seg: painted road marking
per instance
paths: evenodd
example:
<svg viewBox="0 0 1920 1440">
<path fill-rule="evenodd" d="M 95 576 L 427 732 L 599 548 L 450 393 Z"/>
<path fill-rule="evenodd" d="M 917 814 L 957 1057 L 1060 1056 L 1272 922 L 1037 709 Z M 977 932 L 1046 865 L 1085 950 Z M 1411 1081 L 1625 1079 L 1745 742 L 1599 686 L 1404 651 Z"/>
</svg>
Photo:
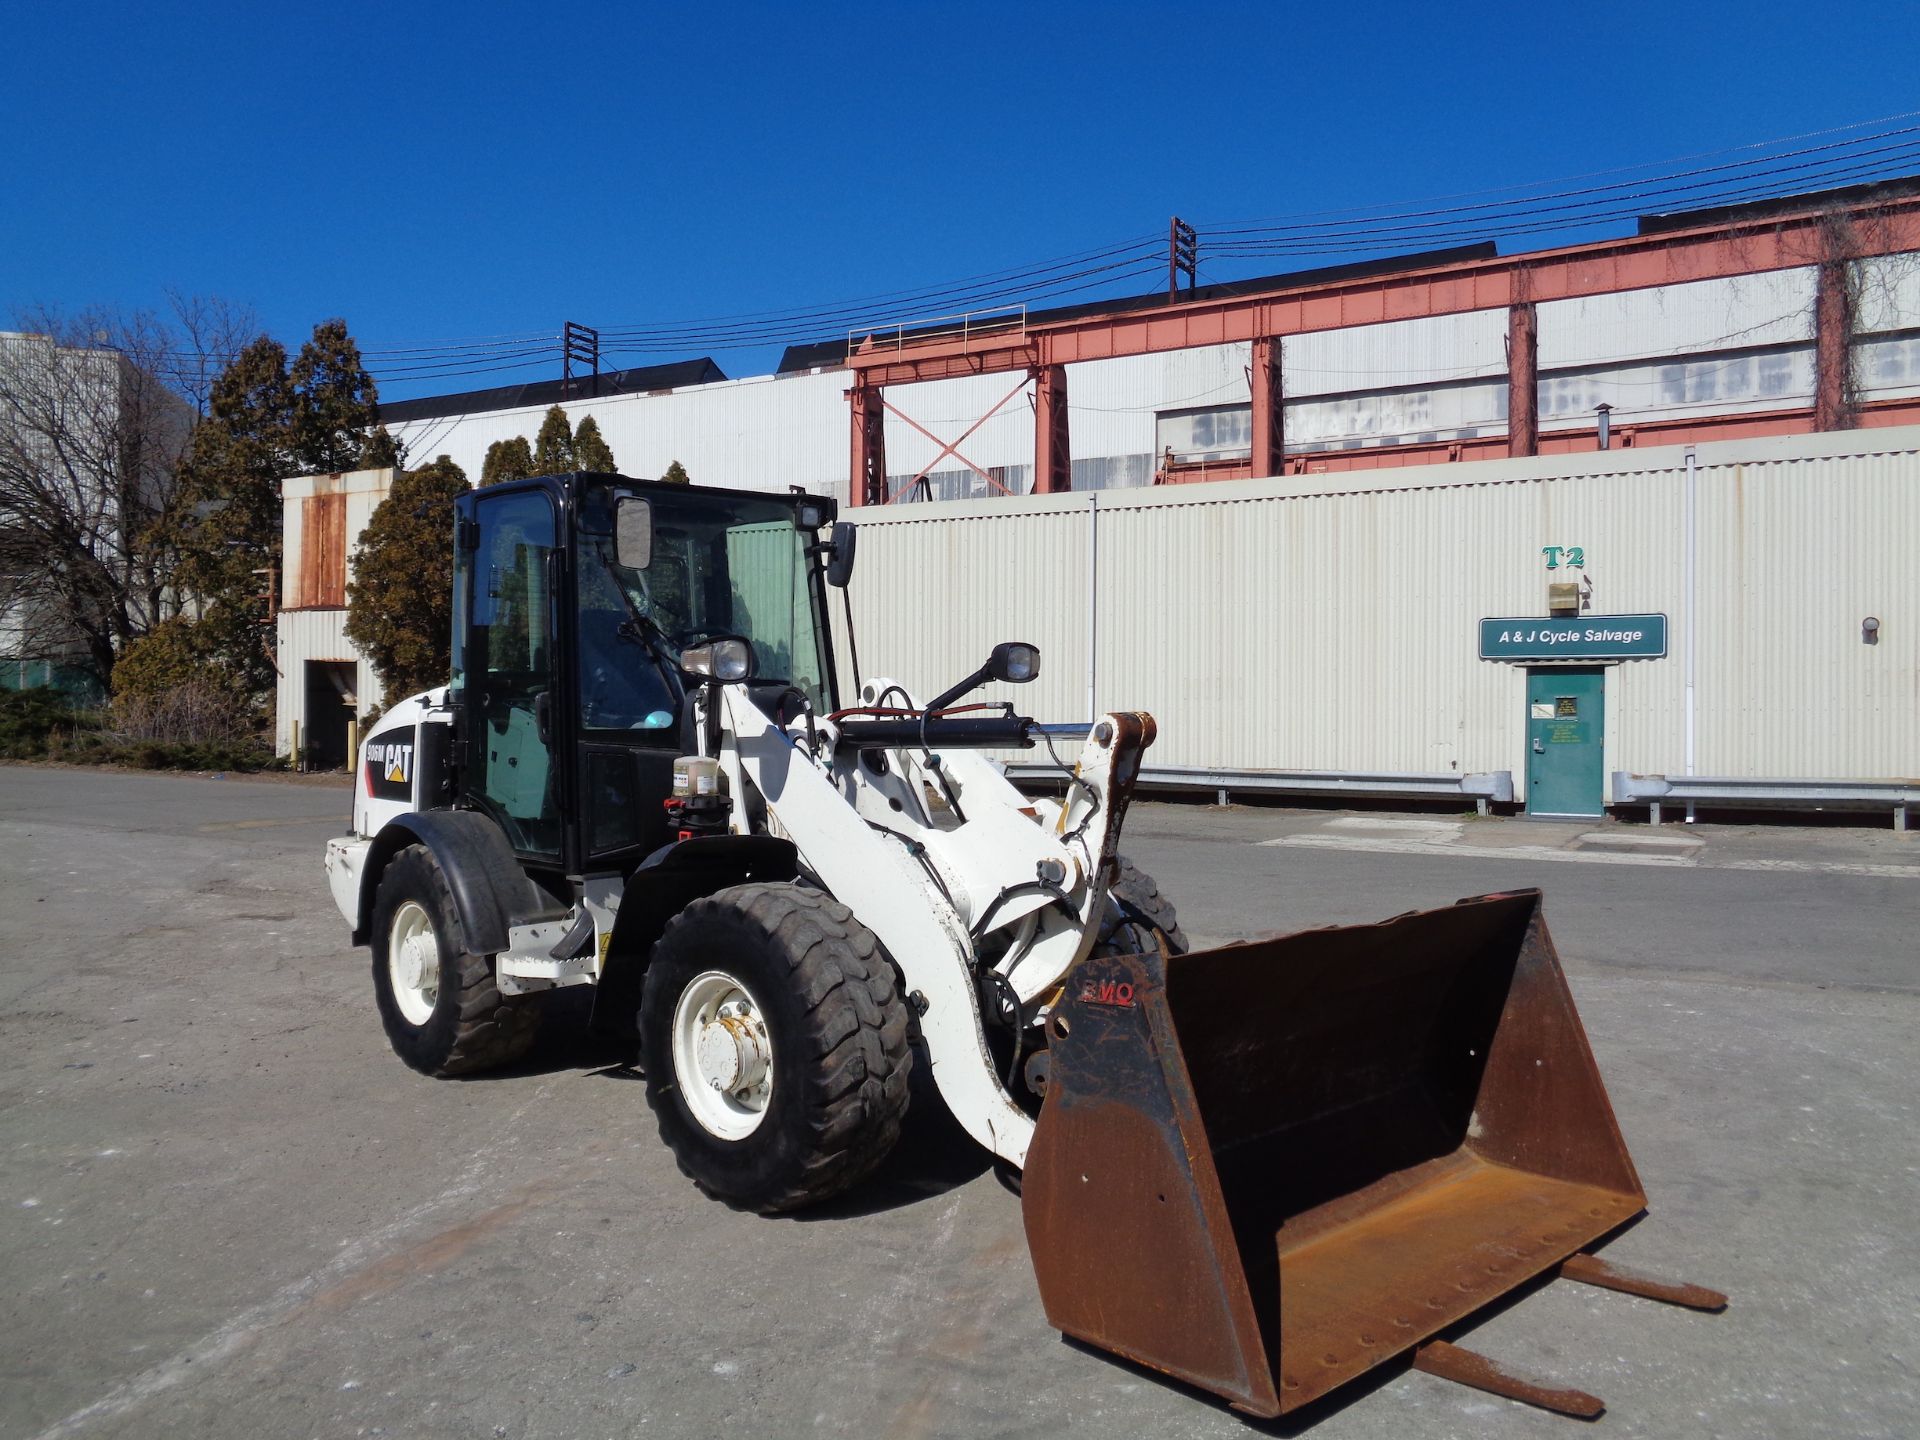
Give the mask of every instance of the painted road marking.
<svg viewBox="0 0 1920 1440">
<path fill-rule="evenodd" d="M 1920 880 L 1920 866 L 1863 863 L 1784 860 L 1736 860 L 1704 862 L 1695 853 L 1679 854 L 1593 850 L 1565 850 L 1547 846 L 1479 846 L 1424 840 L 1308 833 L 1278 837 L 1253 843 L 1268 847 L 1288 847 L 1501 860 L 1743 870 L 1868 876 L 1895 879 Z"/>
<path fill-rule="evenodd" d="M 1264 846 L 1309 848 L 1488 859 L 1537 860 L 1561 862 L 1692 867 L 1697 863 L 1692 857 L 1657 854 L 1617 854 L 1600 851 L 1569 851 L 1547 846 L 1523 845 L 1497 847 L 1450 844 L 1435 841 L 1315 834 L 1299 834 L 1255 842 Z"/>
<path fill-rule="evenodd" d="M 1589 832 L 1576 837 L 1582 844 L 1609 845 L 1627 845 L 1687 849 L 1701 847 L 1707 842 L 1695 836 L 1665 836 L 1631 833 Z"/>
<path fill-rule="evenodd" d="M 1428 832 L 1440 832 L 1450 835 L 1458 835 L 1463 827 L 1460 821 L 1382 816 L 1348 816 L 1327 821 L 1325 829 L 1341 829 Z"/>
</svg>

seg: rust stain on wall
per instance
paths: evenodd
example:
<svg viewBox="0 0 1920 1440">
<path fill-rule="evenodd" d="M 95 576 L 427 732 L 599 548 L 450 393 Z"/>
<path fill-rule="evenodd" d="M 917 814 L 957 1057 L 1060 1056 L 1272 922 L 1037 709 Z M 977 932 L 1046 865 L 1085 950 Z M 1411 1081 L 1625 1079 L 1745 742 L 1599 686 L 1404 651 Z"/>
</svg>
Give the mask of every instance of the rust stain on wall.
<svg viewBox="0 0 1920 1440">
<path fill-rule="evenodd" d="M 337 492 L 312 495 L 302 499 L 301 543 L 292 603 L 294 607 L 341 607 L 345 605 L 346 561 L 346 495 Z"/>
</svg>

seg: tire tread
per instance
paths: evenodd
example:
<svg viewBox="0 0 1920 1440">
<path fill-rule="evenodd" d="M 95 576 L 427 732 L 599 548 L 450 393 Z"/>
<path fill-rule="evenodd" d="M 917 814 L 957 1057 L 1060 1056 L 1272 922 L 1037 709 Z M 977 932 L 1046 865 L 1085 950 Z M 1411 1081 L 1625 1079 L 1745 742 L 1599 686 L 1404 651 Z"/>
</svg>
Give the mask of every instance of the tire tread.
<svg viewBox="0 0 1920 1440">
<path fill-rule="evenodd" d="M 871 932 L 842 904 L 821 891 L 789 883 L 756 883 L 732 887 L 690 903 L 668 926 L 659 944 L 671 948 L 677 933 L 731 919 L 745 922 L 780 968 L 801 1011 L 805 1063 L 811 1080 L 808 1110 L 802 1122 L 812 1141 L 796 1173 L 764 1194 L 719 1197 L 767 1213 L 803 1208 L 846 1190 L 870 1174 L 895 1145 L 906 1109 L 911 1065 L 906 1011 L 892 964 Z M 674 1101 L 649 1083 L 649 1099 L 657 1111 Z M 701 1180 L 675 1145 L 678 1167 L 697 1183 Z M 672 1063 L 661 1056 L 649 1061 L 649 1071 Z"/>
</svg>

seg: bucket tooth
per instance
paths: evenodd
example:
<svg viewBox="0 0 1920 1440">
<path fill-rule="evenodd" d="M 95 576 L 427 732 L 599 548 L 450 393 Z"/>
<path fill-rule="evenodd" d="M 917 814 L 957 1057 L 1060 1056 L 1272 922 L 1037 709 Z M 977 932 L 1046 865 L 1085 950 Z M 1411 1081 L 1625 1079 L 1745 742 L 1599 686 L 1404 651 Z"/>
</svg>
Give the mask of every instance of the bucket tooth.
<svg viewBox="0 0 1920 1440">
<path fill-rule="evenodd" d="M 1256 1416 L 1285 1414 L 1425 1342 L 1643 1213 L 1644 1198 L 1541 915 L 1538 891 L 1488 896 L 1367 926 L 1335 927 L 1174 957 L 1161 952 L 1089 959 L 1075 970 L 1050 1019 L 1050 1081 L 1023 1178 L 1023 1213 L 1048 1320 L 1067 1334 L 1216 1393 Z"/>
<path fill-rule="evenodd" d="M 1727 1308 L 1729 1302 L 1726 1294 L 1695 1284 L 1665 1280 L 1583 1253 L 1568 1257 L 1559 1267 L 1560 1277 L 1581 1283 L 1697 1310 L 1716 1313 Z"/>
<path fill-rule="evenodd" d="M 1594 1419 L 1604 1412 L 1604 1403 L 1593 1395 L 1519 1372 L 1482 1354 L 1444 1341 L 1433 1341 L 1419 1346 L 1412 1361 L 1415 1369 L 1452 1382 L 1575 1418 Z"/>
</svg>

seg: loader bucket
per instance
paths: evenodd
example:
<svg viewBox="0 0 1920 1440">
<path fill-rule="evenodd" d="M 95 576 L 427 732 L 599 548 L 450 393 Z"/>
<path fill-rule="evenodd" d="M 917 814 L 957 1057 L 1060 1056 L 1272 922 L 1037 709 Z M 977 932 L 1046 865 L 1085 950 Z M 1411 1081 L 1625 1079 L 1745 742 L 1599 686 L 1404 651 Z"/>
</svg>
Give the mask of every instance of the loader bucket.
<svg viewBox="0 0 1920 1440">
<path fill-rule="evenodd" d="M 1532 890 L 1472 899 L 1372 925 L 1327 928 L 1191 954 L 1096 957 L 1076 968 L 1050 1020 L 1050 1077 L 1022 1183 L 1025 1227 L 1048 1320 L 1068 1335 L 1228 1398 L 1236 1408 L 1266 1418 L 1292 1411 L 1446 1329 L 1638 1215 L 1646 1204 Z"/>
</svg>

